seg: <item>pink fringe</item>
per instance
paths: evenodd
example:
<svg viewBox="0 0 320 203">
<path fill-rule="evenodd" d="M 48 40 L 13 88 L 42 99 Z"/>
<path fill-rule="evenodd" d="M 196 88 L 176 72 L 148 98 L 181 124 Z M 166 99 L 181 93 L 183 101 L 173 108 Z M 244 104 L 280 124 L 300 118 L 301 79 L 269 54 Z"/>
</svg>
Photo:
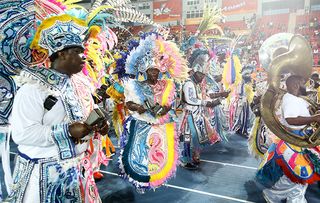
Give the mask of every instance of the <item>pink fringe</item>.
<svg viewBox="0 0 320 203">
<path fill-rule="evenodd" d="M 174 162 L 172 168 L 168 174 L 161 179 L 153 182 L 150 182 L 150 186 L 154 188 L 161 186 L 161 185 L 167 181 L 172 177 L 174 176 L 176 172 L 177 166 L 179 163 L 179 146 L 178 141 L 179 137 L 178 136 L 176 127 L 176 123 L 174 123 L 174 129 L 175 127 L 174 134 Z"/>
</svg>

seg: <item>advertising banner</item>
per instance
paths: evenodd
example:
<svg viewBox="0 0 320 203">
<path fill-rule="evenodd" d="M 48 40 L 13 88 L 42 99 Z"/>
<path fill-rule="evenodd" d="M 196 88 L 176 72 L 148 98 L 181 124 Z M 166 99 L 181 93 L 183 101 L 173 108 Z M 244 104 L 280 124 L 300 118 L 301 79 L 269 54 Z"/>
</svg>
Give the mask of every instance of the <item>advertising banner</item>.
<svg viewBox="0 0 320 203">
<path fill-rule="evenodd" d="M 182 17 L 182 0 L 155 0 L 153 3 L 153 21 L 156 22 L 165 22 L 180 21 Z"/>
<path fill-rule="evenodd" d="M 257 11 L 258 5 L 258 0 L 223 0 L 222 2 L 222 6 L 224 15 L 230 15 L 244 13 L 253 12 Z"/>
</svg>

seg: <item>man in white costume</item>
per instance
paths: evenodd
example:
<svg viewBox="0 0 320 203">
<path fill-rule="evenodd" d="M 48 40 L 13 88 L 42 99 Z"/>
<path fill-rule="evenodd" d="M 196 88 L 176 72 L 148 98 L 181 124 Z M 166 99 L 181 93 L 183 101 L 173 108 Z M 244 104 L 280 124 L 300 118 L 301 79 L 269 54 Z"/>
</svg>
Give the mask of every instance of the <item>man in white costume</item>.
<svg viewBox="0 0 320 203">
<path fill-rule="evenodd" d="M 93 131 L 103 132 L 107 127 L 106 121 L 101 128 L 90 126 L 84 123 L 85 116 L 80 104 L 80 99 L 75 92 L 76 88 L 71 84 L 71 76 L 81 71 L 84 65 L 82 37 L 87 27 L 78 20 L 68 15 L 52 17 L 43 21 L 39 27 L 32 43 L 31 48 L 37 49 L 41 48 L 47 50 L 51 65 L 50 69 L 38 67 L 31 67 L 21 72 L 22 86 L 18 91 L 14 101 L 11 120 L 12 132 L 12 138 L 17 145 L 19 152 L 14 170 L 12 192 L 6 200 L 8 202 L 24 202 L 28 203 L 47 202 L 83 202 L 84 195 L 81 186 L 82 171 L 79 171 L 79 164 L 88 146 L 88 142 L 80 140 Z M 99 202 L 101 198 L 97 197 L 95 202 Z"/>
<path fill-rule="evenodd" d="M 187 169 L 193 170 L 197 169 L 200 162 L 200 152 L 203 147 L 208 144 L 212 144 L 216 142 L 220 139 L 213 131 L 213 127 L 210 125 L 209 120 L 206 116 L 204 107 L 212 108 L 220 104 L 220 100 L 207 99 L 206 95 L 207 94 L 203 95 L 203 91 L 207 92 L 202 88 L 207 88 L 200 86 L 205 77 L 204 70 L 207 65 L 209 58 L 209 54 L 207 50 L 203 49 L 196 49 L 189 58 L 189 64 L 192 69 L 189 73 L 190 77 L 185 83 L 182 88 L 183 92 L 183 96 L 182 96 L 184 112 L 180 127 L 183 145 L 183 149 L 181 159 L 182 164 L 181 166 Z"/>
</svg>

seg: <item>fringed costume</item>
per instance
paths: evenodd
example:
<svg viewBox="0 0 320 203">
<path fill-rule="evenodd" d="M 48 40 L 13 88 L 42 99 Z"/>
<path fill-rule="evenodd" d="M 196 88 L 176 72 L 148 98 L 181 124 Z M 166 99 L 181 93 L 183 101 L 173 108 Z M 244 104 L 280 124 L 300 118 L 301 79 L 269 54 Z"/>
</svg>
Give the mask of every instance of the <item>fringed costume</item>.
<svg viewBox="0 0 320 203">
<path fill-rule="evenodd" d="M 226 114 L 223 108 L 223 105 L 218 105 L 213 108 L 213 109 L 208 108 L 207 107 L 208 111 L 212 111 L 210 118 L 210 122 L 211 124 L 215 129 L 220 138 L 224 141 L 228 141 L 228 136 L 229 128 L 227 120 Z M 217 65 L 215 61 L 216 60 L 215 58 L 211 58 L 209 68 L 209 75 L 205 79 L 209 95 L 211 93 L 218 93 L 224 91 L 221 83 L 218 83 L 215 79 L 216 76 L 218 76 L 222 75 L 222 69 L 220 69 Z"/>
<path fill-rule="evenodd" d="M 250 129 L 251 129 L 254 116 L 250 108 L 250 105 L 253 100 L 254 94 L 252 86 L 251 75 L 254 69 L 254 67 L 250 66 L 244 66 L 241 71 L 242 75 L 242 83 L 240 84 L 238 92 L 239 96 L 237 103 L 234 120 L 235 120 L 232 127 L 232 130 L 239 134 L 247 136 L 249 136 Z"/>
<path fill-rule="evenodd" d="M 142 192 L 146 189 L 154 189 L 164 184 L 171 177 L 175 174 L 177 164 L 179 155 L 177 129 L 174 120 L 175 116 L 175 112 L 172 108 L 167 114 L 161 116 L 154 112 L 152 107 L 158 104 L 162 106 L 171 107 L 174 103 L 176 88 L 172 78 L 179 82 L 184 80 L 187 76 L 187 68 L 186 63 L 175 44 L 164 40 L 160 35 L 153 33 L 144 37 L 140 42 L 139 46 L 130 53 L 126 62 L 126 73 L 133 75 L 141 79 L 141 74 L 145 75 L 148 68 L 155 68 L 160 70 L 160 77 L 154 85 L 150 85 L 143 80 L 130 80 L 124 86 L 124 90 L 125 100 L 127 103 L 131 101 L 139 105 L 143 105 L 147 111 L 140 114 L 135 111 L 130 111 L 130 115 L 126 120 L 124 124 L 124 131 L 121 136 L 121 155 L 119 159 L 121 174 L 136 186 L 137 190 Z"/>
<path fill-rule="evenodd" d="M 267 151 L 272 142 L 274 137 L 275 137 L 273 134 L 265 124 L 261 116 L 261 109 L 260 111 L 261 102 L 260 104 L 261 97 L 265 92 L 267 87 L 267 83 L 263 80 L 264 81 L 258 81 L 256 84 L 256 88 L 255 95 L 251 104 L 250 107 L 255 116 L 255 119 L 253 123 L 248 140 L 248 145 L 249 153 L 258 159 L 263 159 L 264 155 Z"/>
<path fill-rule="evenodd" d="M 295 146 L 277 138 L 271 145 L 266 153 L 257 173 L 257 177 L 261 182 L 275 184 L 271 189 L 264 190 L 265 198 L 273 202 L 279 202 L 284 199 L 296 202 L 306 202 L 304 195 L 308 185 L 316 182 L 320 180 L 320 151 L 319 147 L 311 148 L 304 148 Z M 293 133 L 301 136 L 309 131 L 301 131 L 305 126 L 294 126 L 287 123 L 284 118 L 294 118 L 299 116 L 303 116 L 307 117 L 311 115 L 308 110 L 309 104 L 303 99 L 288 93 L 286 93 L 283 97 L 281 108 L 282 110 L 282 124 L 291 129 Z"/>
<path fill-rule="evenodd" d="M 210 115 L 207 107 L 206 106 L 211 100 L 207 98 L 207 88 L 206 84 L 202 83 L 197 83 L 194 74 L 189 76 L 189 78 L 184 84 L 182 88 L 183 94 L 182 93 L 183 115 L 182 120 L 180 126 L 180 131 L 182 138 L 183 142 L 182 161 L 184 165 L 195 163 L 199 163 L 200 152 L 205 145 L 217 143 L 220 139 L 214 127 L 210 122 Z M 189 63 L 193 69 L 193 72 L 204 72 L 205 64 L 208 62 L 202 60 L 209 60 L 207 59 L 198 59 L 204 56 L 209 56 L 208 50 L 202 49 L 195 49 L 189 59 Z M 201 60 L 203 64 L 199 64 Z"/>
</svg>

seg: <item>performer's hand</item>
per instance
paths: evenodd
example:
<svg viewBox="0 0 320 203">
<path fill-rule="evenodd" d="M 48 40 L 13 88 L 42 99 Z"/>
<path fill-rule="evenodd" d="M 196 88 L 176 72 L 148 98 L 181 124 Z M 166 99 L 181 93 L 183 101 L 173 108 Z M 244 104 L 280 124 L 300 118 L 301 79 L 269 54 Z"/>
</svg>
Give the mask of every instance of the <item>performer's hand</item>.
<svg viewBox="0 0 320 203">
<path fill-rule="evenodd" d="M 217 99 L 216 100 L 208 102 L 206 105 L 206 107 L 212 108 L 222 103 L 219 101 L 221 100 Z"/>
<path fill-rule="evenodd" d="M 88 135 L 93 129 L 94 128 L 84 123 L 78 122 L 76 122 L 69 125 L 69 132 L 73 138 L 77 138 L 75 139 L 86 137 L 84 136 Z"/>
<path fill-rule="evenodd" d="M 131 101 L 130 101 L 126 103 L 127 108 L 132 111 L 136 111 L 140 114 L 144 113 L 145 111 L 146 113 L 146 109 L 141 105 L 135 103 Z"/>
<path fill-rule="evenodd" d="M 227 92 L 221 92 L 220 95 L 221 97 L 226 98 L 229 96 L 230 91 L 225 91 Z"/>
<path fill-rule="evenodd" d="M 214 99 L 219 97 L 220 95 L 220 93 L 210 93 L 209 96 L 211 99 Z"/>
<path fill-rule="evenodd" d="M 137 109 L 137 111 L 140 115 L 141 114 L 146 112 L 146 109 L 141 105 L 139 105 Z"/>
<path fill-rule="evenodd" d="M 221 104 L 221 100 L 219 99 L 217 99 L 212 102 L 213 106 L 214 107 Z"/>
<path fill-rule="evenodd" d="M 106 120 L 104 120 L 103 124 L 101 126 L 97 131 L 98 132 L 102 135 L 106 135 L 108 132 L 108 124 Z"/>
<path fill-rule="evenodd" d="M 171 107 L 169 106 L 162 106 L 162 111 L 160 112 L 160 116 L 163 116 L 167 114 L 171 109 Z"/>
</svg>

